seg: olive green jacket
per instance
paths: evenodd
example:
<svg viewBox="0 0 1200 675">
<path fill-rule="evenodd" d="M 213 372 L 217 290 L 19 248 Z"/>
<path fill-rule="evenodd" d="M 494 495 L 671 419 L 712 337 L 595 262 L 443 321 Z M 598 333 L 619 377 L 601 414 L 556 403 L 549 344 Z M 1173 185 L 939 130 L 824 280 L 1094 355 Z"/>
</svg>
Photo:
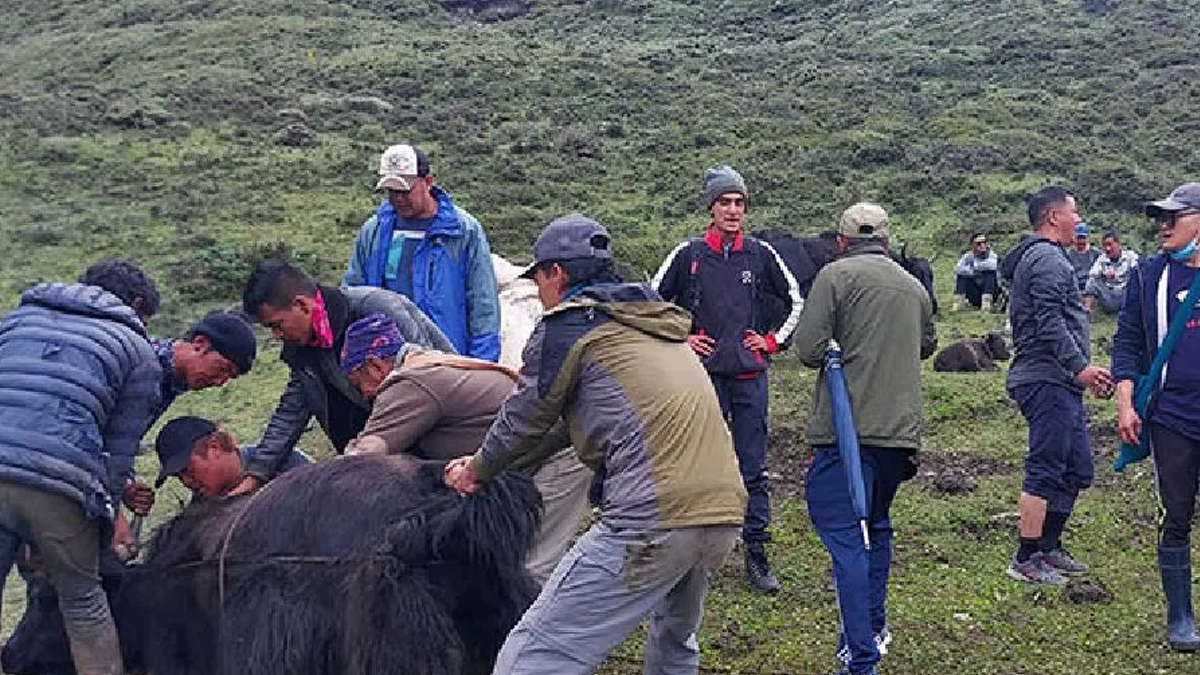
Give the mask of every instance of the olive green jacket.
<svg viewBox="0 0 1200 675">
<path fill-rule="evenodd" d="M 791 349 L 807 367 L 822 368 L 829 340 L 837 340 L 842 350 L 844 372 L 860 444 L 880 447 L 919 449 L 922 426 L 921 361 L 933 354 L 937 347 L 931 300 L 919 282 L 890 258 L 881 244 L 862 242 L 819 272 L 805 301 Z M 813 397 L 813 405 L 805 436 L 811 445 L 831 445 L 836 443 L 828 389 L 822 370 Z"/>
<path fill-rule="evenodd" d="M 527 343 L 516 392 L 506 402 L 472 463 L 481 480 L 547 449 L 538 440 L 563 417 L 582 462 L 603 475 L 601 507 L 603 521 L 614 527 L 650 529 L 711 525 L 739 525 L 743 520 L 746 498 L 730 436 L 707 372 L 685 341 L 692 321 L 686 311 L 662 300 L 650 287 L 639 284 L 605 284 L 592 286 L 547 312 Z"/>
</svg>

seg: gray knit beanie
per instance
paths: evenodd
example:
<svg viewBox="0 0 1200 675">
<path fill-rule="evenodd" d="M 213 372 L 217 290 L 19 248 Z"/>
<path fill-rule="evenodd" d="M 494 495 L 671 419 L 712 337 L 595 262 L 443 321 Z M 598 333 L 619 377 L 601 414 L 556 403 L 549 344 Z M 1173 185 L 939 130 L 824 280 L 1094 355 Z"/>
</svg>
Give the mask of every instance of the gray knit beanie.
<svg viewBox="0 0 1200 675">
<path fill-rule="evenodd" d="M 744 179 L 736 170 L 727 165 L 719 165 L 706 170 L 704 189 L 705 208 L 709 209 L 721 195 L 734 192 L 740 193 L 743 197 L 749 199 Z"/>
</svg>

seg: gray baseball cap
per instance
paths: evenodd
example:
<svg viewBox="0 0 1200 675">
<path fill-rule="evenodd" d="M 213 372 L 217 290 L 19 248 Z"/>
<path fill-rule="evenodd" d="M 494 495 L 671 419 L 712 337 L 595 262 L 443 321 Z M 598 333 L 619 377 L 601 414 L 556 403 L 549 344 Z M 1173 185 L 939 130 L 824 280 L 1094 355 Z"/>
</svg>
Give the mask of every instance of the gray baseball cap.
<svg viewBox="0 0 1200 675">
<path fill-rule="evenodd" d="M 539 264 L 552 261 L 561 261 L 581 259 L 612 259 L 612 252 L 610 246 L 611 238 L 607 230 L 596 221 L 581 214 L 576 213 L 561 217 L 553 221 L 542 230 L 534 245 L 534 261 L 519 277 L 532 279 L 534 270 Z"/>
<path fill-rule="evenodd" d="M 1200 183 L 1193 182 L 1180 185 L 1174 189 L 1166 199 L 1150 202 L 1145 205 L 1145 214 L 1153 219 L 1165 212 L 1175 212 L 1195 209 L 1200 211 Z"/>
</svg>

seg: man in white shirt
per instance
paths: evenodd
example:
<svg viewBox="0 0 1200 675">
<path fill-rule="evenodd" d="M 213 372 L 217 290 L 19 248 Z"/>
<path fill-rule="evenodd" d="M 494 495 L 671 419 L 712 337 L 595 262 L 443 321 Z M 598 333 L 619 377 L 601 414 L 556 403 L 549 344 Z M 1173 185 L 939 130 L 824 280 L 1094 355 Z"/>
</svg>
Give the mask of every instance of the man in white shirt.
<svg viewBox="0 0 1200 675">
<path fill-rule="evenodd" d="M 1087 283 L 1083 292 L 1083 302 L 1090 315 L 1094 316 L 1093 307 L 1098 303 L 1102 310 L 1111 314 L 1119 313 L 1125 297 L 1126 285 L 1130 271 L 1139 263 L 1139 257 L 1135 252 L 1123 249 L 1117 233 L 1110 231 L 1105 234 L 1102 241 L 1103 254 L 1095 262 L 1089 271 Z"/>
</svg>

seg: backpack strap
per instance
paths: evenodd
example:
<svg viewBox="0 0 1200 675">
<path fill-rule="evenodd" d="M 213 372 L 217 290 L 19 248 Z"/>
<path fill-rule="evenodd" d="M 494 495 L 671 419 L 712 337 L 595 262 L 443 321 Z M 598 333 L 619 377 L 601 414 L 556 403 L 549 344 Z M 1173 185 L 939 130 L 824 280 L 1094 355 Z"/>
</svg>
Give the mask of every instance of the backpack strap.
<svg viewBox="0 0 1200 675">
<path fill-rule="evenodd" d="M 697 278 L 700 262 L 700 257 L 706 245 L 702 238 L 692 238 L 687 248 L 687 255 L 686 286 L 683 293 L 678 295 L 687 304 L 684 308 L 694 315 L 700 306 L 702 297 L 701 286 L 698 282 Z"/>
</svg>

